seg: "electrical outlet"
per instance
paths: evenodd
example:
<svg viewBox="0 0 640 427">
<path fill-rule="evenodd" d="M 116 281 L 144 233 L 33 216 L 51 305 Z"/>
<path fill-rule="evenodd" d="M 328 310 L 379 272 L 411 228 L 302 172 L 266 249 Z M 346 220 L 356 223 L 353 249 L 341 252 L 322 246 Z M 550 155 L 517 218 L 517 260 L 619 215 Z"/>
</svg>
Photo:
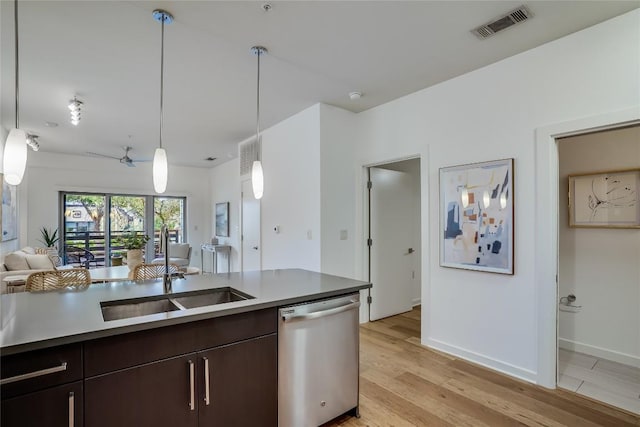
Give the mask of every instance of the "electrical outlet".
<svg viewBox="0 0 640 427">
<path fill-rule="evenodd" d="M 312 230 L 308 230 L 307 233 L 307 238 L 308 240 L 312 240 Z"/>
<path fill-rule="evenodd" d="M 348 234 L 347 230 L 340 230 L 340 240 L 347 240 L 348 236 Z"/>
</svg>

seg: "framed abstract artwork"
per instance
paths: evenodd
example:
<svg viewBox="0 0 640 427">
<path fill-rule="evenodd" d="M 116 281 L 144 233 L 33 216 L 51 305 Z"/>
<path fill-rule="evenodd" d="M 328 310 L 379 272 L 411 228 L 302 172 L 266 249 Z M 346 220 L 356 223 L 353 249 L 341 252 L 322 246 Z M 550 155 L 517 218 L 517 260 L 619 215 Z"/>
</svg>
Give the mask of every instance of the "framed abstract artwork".
<svg viewBox="0 0 640 427">
<path fill-rule="evenodd" d="M 441 232 L 440 255 L 440 266 L 513 275 L 514 233 L 514 159 L 505 159 L 494 161 L 440 168 L 440 226 Z"/>
<path fill-rule="evenodd" d="M 638 190 L 640 186 L 640 169 L 631 169 L 629 170 L 609 171 L 594 173 L 574 175 L 569 175 L 569 226 L 577 228 L 640 228 L 640 204 L 638 198 Z"/>
<path fill-rule="evenodd" d="M 224 202 L 222 203 L 216 203 L 215 208 L 215 235 L 219 237 L 229 237 L 229 202 Z"/>
<path fill-rule="evenodd" d="M 4 174 L 0 174 L 0 179 L 1 183 L 0 190 L 0 198 L 2 202 L 0 206 L 0 228 L 1 232 L 0 241 L 7 241 L 17 239 L 18 231 L 17 200 L 17 187 L 7 184 L 4 178 Z"/>
</svg>

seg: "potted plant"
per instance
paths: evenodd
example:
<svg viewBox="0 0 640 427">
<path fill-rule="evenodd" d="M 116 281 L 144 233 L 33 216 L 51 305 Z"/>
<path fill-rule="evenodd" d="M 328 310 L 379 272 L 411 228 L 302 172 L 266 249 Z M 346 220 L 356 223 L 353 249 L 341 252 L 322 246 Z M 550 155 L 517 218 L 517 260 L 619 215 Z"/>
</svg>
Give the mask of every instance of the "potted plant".
<svg viewBox="0 0 640 427">
<path fill-rule="evenodd" d="M 42 239 L 39 239 L 40 242 L 44 244 L 48 248 L 53 248 L 59 240 L 58 233 L 58 229 L 53 230 L 49 230 L 48 228 L 43 226 L 40 231 L 41 233 Z"/>
<path fill-rule="evenodd" d="M 38 240 L 44 244 L 45 248 L 43 251 L 51 260 L 56 268 L 62 264 L 61 256 L 60 258 L 56 245 L 59 240 L 58 232 L 57 228 L 51 230 L 44 226 L 40 230 L 42 238 Z"/>
<path fill-rule="evenodd" d="M 150 238 L 148 235 L 143 234 L 133 231 L 132 231 L 117 239 L 118 243 L 124 247 L 127 251 L 126 258 L 129 269 L 133 271 L 135 267 L 143 262 L 143 254 L 142 250 Z"/>
</svg>

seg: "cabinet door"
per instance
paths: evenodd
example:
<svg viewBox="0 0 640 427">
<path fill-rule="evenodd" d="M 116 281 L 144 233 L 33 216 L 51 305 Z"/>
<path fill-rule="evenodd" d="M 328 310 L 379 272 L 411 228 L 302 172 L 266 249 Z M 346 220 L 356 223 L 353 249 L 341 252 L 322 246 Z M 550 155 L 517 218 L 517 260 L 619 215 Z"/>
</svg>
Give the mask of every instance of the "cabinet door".
<svg viewBox="0 0 640 427">
<path fill-rule="evenodd" d="M 196 370 L 196 354 L 191 354 L 135 367 L 91 378 L 85 379 L 85 420 L 88 427 L 112 427 L 173 426 L 188 427 L 197 425 L 197 408 L 195 384 Z"/>
<path fill-rule="evenodd" d="M 199 426 L 243 426 L 277 426 L 277 335 L 273 334 L 198 353 L 198 373 L 202 376 L 199 380 Z M 206 402 L 207 385 L 209 390 L 209 403 Z M 208 360 L 208 385 L 206 381 L 207 375 L 206 362 Z"/>
<path fill-rule="evenodd" d="M 82 381 L 63 385 L 3 400 L 1 406 L 1 426 L 6 427 L 83 427 L 83 400 Z"/>
</svg>

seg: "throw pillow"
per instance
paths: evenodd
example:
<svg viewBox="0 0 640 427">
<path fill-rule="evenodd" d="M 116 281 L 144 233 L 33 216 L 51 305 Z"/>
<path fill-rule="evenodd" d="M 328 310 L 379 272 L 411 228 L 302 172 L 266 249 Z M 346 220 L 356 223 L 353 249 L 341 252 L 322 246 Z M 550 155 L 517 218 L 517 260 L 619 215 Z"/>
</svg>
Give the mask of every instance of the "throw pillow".
<svg viewBox="0 0 640 427">
<path fill-rule="evenodd" d="M 6 265 L 7 270 L 11 271 L 22 270 L 28 270 L 30 269 L 26 259 L 26 254 L 22 252 L 18 251 L 6 255 L 4 261 L 5 267 Z"/>
<path fill-rule="evenodd" d="M 57 249 L 54 247 L 38 247 L 40 248 L 35 248 L 35 253 L 38 254 L 44 254 L 48 256 L 55 267 L 60 267 L 62 264 L 62 259 L 59 255 Z"/>
<path fill-rule="evenodd" d="M 28 254 L 32 255 L 37 253 L 36 252 L 34 248 L 27 246 L 21 249 L 20 250 L 20 251 L 26 253 L 24 254 Z"/>
<path fill-rule="evenodd" d="M 37 254 L 33 255 L 26 255 L 26 260 L 30 268 L 36 270 L 53 270 L 55 269 L 54 265 L 48 256 L 43 254 Z"/>
</svg>

